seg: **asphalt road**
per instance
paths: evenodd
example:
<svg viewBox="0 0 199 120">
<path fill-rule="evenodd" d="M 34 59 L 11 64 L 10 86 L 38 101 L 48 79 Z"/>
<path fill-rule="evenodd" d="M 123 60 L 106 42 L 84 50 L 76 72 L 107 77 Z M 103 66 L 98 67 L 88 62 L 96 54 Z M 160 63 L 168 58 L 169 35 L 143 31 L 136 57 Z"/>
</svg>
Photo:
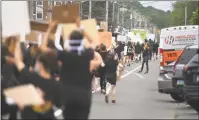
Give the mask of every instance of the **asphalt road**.
<svg viewBox="0 0 199 120">
<path fill-rule="evenodd" d="M 98 92 L 93 94 L 93 99 L 92 106 L 90 114 L 90 119 L 198 119 L 199 117 L 197 112 L 193 110 L 190 106 L 185 103 L 176 103 L 170 96 L 166 94 L 162 94 L 158 93 L 157 88 L 157 80 L 159 69 L 159 65 L 158 67 L 159 62 L 158 60 L 149 62 L 149 66 L 150 70 L 148 74 L 142 74 L 144 73 L 139 74 L 137 73 L 140 69 L 140 63 L 135 63 L 130 66 L 125 68 L 125 72 L 123 74 L 122 80 L 117 83 L 116 100 L 116 104 L 109 103 L 105 103 L 105 99 L 103 95 Z M 63 119 L 61 113 L 62 111 L 57 109 L 55 113 L 58 119 Z M 5 118 L 9 118 L 6 115 Z M 19 117 L 20 119 L 20 114 Z"/>
<path fill-rule="evenodd" d="M 185 103 L 176 103 L 170 96 L 166 94 L 162 94 L 158 93 L 157 88 L 157 80 L 159 69 L 159 61 L 157 60 L 155 61 L 151 61 L 149 64 L 150 70 L 148 74 L 143 74 L 144 72 L 140 74 L 136 73 L 140 70 L 140 63 L 136 63 L 130 66 L 131 67 L 126 67 L 123 77 L 123 79 L 117 83 L 116 100 L 116 104 L 109 103 L 105 103 L 105 101 L 104 96 L 99 93 L 94 93 L 93 96 L 93 101 L 90 115 L 90 119 L 197 119 L 199 118 L 198 113 L 193 110 L 190 106 Z"/>
</svg>

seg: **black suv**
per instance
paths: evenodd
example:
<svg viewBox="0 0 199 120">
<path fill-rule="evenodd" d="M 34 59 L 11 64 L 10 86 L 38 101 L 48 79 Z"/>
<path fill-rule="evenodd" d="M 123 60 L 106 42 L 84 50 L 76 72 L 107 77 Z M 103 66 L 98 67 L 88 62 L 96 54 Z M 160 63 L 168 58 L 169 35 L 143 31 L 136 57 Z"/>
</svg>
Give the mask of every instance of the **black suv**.
<svg viewBox="0 0 199 120">
<path fill-rule="evenodd" d="M 199 111 L 199 49 L 198 49 L 197 53 L 189 62 L 185 67 L 184 65 L 183 75 L 185 83 L 184 88 L 184 92 L 183 90 L 185 98 L 185 99 L 189 105 L 193 107 L 198 113 Z"/>
<path fill-rule="evenodd" d="M 172 97 L 176 100 L 179 101 L 184 101 L 183 90 L 184 84 L 183 71 L 184 66 L 186 66 L 191 59 L 196 55 L 198 49 L 198 45 L 190 45 L 186 47 L 185 47 L 182 53 L 177 60 L 174 66 L 173 70 L 172 85 L 173 87 L 170 92 L 171 92 Z"/>
</svg>

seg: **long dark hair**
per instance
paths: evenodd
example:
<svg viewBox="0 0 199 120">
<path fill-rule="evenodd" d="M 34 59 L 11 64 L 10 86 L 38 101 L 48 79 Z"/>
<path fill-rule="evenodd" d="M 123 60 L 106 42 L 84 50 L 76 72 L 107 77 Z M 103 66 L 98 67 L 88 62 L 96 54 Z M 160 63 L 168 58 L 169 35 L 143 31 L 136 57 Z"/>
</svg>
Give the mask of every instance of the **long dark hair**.
<svg viewBox="0 0 199 120">
<path fill-rule="evenodd" d="M 81 31 L 75 30 L 70 34 L 69 39 L 72 40 L 82 40 L 84 37 L 83 33 Z"/>
</svg>

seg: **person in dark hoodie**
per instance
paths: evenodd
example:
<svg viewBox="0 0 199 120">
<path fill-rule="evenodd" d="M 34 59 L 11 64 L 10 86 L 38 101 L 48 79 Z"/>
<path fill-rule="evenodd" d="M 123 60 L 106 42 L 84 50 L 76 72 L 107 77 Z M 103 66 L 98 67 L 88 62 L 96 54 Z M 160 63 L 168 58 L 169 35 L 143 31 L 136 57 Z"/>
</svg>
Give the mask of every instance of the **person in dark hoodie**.
<svg viewBox="0 0 199 120">
<path fill-rule="evenodd" d="M 141 70 L 139 72 L 140 74 L 143 70 L 145 62 L 146 64 L 146 72 L 143 74 L 147 74 L 149 70 L 148 62 L 149 60 L 149 46 L 147 40 L 145 40 L 145 43 L 143 51 L 143 57 L 142 55 L 143 58 Z"/>
</svg>

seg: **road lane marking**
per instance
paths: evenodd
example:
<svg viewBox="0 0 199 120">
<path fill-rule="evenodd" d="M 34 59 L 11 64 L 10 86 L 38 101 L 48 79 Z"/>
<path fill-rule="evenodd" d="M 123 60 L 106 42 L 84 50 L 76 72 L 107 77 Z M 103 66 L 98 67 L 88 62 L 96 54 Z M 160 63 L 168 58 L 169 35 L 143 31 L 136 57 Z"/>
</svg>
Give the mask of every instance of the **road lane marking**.
<svg viewBox="0 0 199 120">
<path fill-rule="evenodd" d="M 141 78 L 142 79 L 144 79 L 144 75 L 143 77 L 141 74 L 133 72 L 133 74 L 134 74 Z"/>
<path fill-rule="evenodd" d="M 124 72 L 130 72 L 128 70 L 124 70 Z"/>
<path fill-rule="evenodd" d="M 123 75 L 121 78 L 122 79 L 128 76 L 133 73 L 137 70 L 141 68 L 141 65 L 136 68 Z"/>
<path fill-rule="evenodd" d="M 136 68 L 130 71 L 128 71 L 128 73 L 127 70 L 123 70 L 126 72 L 127 72 L 127 73 L 122 76 L 121 79 L 122 79 L 128 76 L 133 73 L 133 74 L 135 74 L 139 76 L 140 78 L 144 78 L 144 77 L 136 73 L 134 73 L 134 72 L 140 68 L 141 68 L 141 65 Z M 61 115 L 62 114 L 62 110 L 60 109 L 58 109 L 58 110 L 54 112 L 55 117 L 57 117 Z M 101 88 L 99 87 L 95 90 L 97 91 L 93 91 L 92 93 L 95 93 L 101 90 Z"/>
</svg>

